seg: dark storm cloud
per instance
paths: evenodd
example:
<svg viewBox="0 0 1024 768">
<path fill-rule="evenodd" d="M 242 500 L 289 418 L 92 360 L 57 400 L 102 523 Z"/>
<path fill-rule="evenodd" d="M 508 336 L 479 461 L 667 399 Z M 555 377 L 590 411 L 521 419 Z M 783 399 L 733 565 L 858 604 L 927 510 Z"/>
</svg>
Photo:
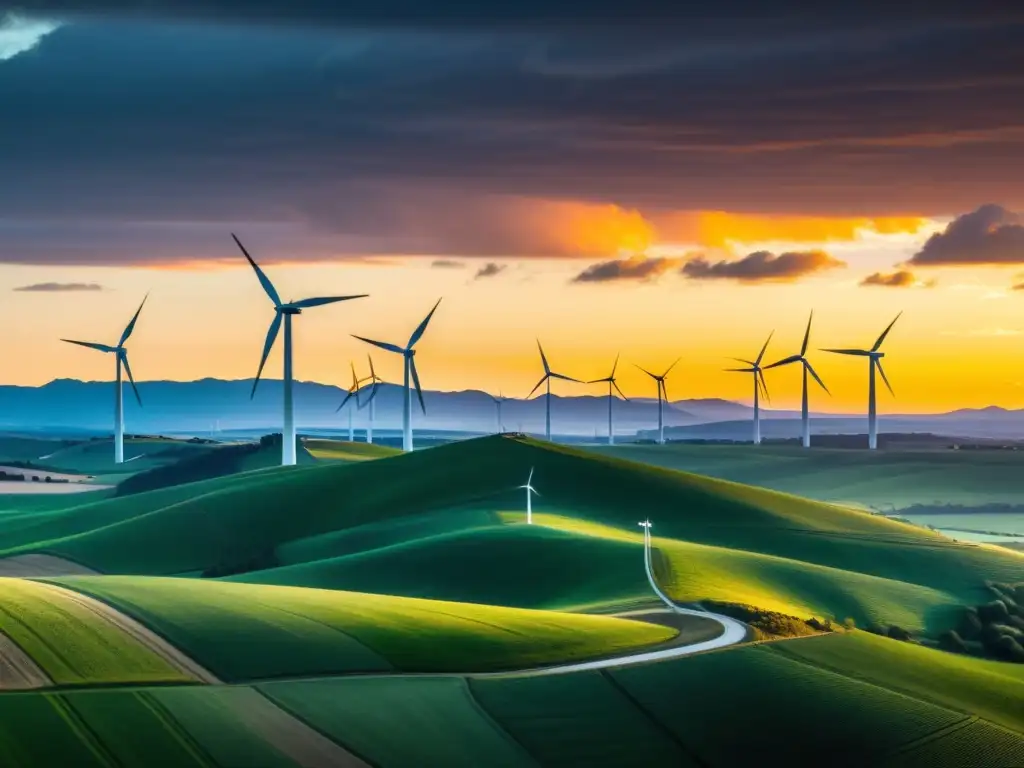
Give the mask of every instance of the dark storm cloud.
<svg viewBox="0 0 1024 768">
<path fill-rule="evenodd" d="M 436 259 L 431 263 L 431 267 L 442 269 L 462 269 L 466 267 L 465 263 L 460 261 L 447 259 Z"/>
<path fill-rule="evenodd" d="M 18 292 L 85 292 L 100 291 L 104 290 L 103 286 L 96 283 L 66 283 L 46 282 L 17 287 L 11 290 Z"/>
<path fill-rule="evenodd" d="M 490 261 L 479 269 L 474 276 L 474 280 L 477 280 L 496 276 L 506 269 L 507 265 L 500 265 Z"/>
<path fill-rule="evenodd" d="M 651 280 L 665 273 L 678 262 L 674 259 L 654 257 L 655 258 L 639 258 L 612 260 L 598 263 L 589 266 L 573 278 L 572 282 L 582 283 L 593 282 L 608 282 L 626 280 Z"/>
<path fill-rule="evenodd" d="M 847 266 L 844 262 L 836 259 L 821 251 L 789 252 L 776 255 L 766 251 L 757 251 L 737 261 L 720 261 L 713 263 L 704 258 L 698 258 L 688 261 L 681 270 L 682 274 L 692 279 L 729 279 L 745 282 L 790 281 L 818 272 Z"/>
<path fill-rule="evenodd" d="M 28 11 L 102 11 L 112 15 L 69 23 L 0 65 L 3 114 L 0 126 L 0 262 L 61 264 L 189 261 L 238 257 L 223 245 L 230 225 L 260 226 L 268 257 L 302 259 L 395 253 L 439 257 L 579 256 L 606 259 L 615 252 L 566 237 L 559 210 L 530 204 L 533 199 L 582 201 L 656 212 L 683 209 L 839 214 L 944 213 L 971 209 L 982 198 L 1024 203 L 1015 163 L 1024 143 L 1021 25 L 909 21 L 889 15 L 860 24 L 827 23 L 816 17 L 744 24 L 690 14 L 694 28 L 659 37 L 653 3 L 642 33 L 623 34 L 599 22 L 601 5 L 571 28 L 552 29 L 528 4 L 479 4 L 460 18 L 475 20 L 473 32 L 459 27 L 456 6 L 438 6 L 437 24 L 423 19 L 435 6 L 408 5 L 407 29 L 399 32 L 357 14 L 385 14 L 387 5 L 325 10 L 338 25 L 318 28 L 147 23 L 112 20 L 131 3 L 25 5 Z M 282 12 L 295 21 L 312 20 L 316 4 L 261 2 L 255 8 L 267 18 Z M 144 7 L 191 20 L 205 3 L 150 3 Z M 515 34 L 502 33 L 501 14 L 518 14 L 523 23 Z"/>
<path fill-rule="evenodd" d="M 991 265 L 1024 263 L 1024 228 L 1021 217 L 998 205 L 987 204 L 969 213 L 957 217 L 943 232 L 932 235 L 919 252 L 910 259 L 909 263 L 922 266 L 987 264 Z"/>
<path fill-rule="evenodd" d="M 899 270 L 892 273 L 883 273 L 877 272 L 867 276 L 860 283 L 861 286 L 895 287 L 910 287 L 916 285 L 916 279 L 912 272 L 904 270 Z"/>
</svg>

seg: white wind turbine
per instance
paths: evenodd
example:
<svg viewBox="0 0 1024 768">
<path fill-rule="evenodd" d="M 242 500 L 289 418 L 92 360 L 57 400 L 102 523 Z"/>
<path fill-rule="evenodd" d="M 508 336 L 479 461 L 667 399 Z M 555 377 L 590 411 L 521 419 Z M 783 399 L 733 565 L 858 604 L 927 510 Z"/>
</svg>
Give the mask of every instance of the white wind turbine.
<svg viewBox="0 0 1024 768">
<path fill-rule="evenodd" d="M 760 364 L 774 332 L 771 332 L 755 361 L 734 358 L 733 359 L 750 366 L 746 368 L 730 368 L 725 371 L 736 372 L 752 373 L 754 381 L 753 417 L 753 444 L 757 445 L 761 444 L 760 417 L 760 397 L 762 390 L 766 401 L 770 400 L 762 368 Z"/>
<path fill-rule="evenodd" d="M 358 410 L 368 406 L 369 410 L 368 421 L 366 431 L 366 443 L 373 443 L 373 430 L 375 419 L 375 399 L 379 385 L 384 380 L 375 373 L 372 357 L 368 354 L 368 359 L 370 371 L 370 376 L 362 380 L 363 382 L 370 381 L 370 392 L 368 398 L 365 403 L 359 404 L 357 398 Z"/>
<path fill-rule="evenodd" d="M 614 445 L 614 439 L 613 405 L 615 398 L 613 390 L 618 392 L 624 401 L 628 402 L 628 400 L 617 384 L 615 375 L 619 358 L 617 353 L 610 375 L 607 377 L 587 382 L 588 384 L 608 382 L 608 445 Z"/>
<path fill-rule="evenodd" d="M 547 441 L 551 442 L 551 379 L 558 379 L 578 383 L 583 383 L 583 382 L 556 372 L 551 370 L 539 340 L 538 341 L 538 346 L 544 370 L 544 375 L 527 397 L 528 400 L 542 384 L 547 383 L 546 394 L 546 420 L 545 437 Z"/>
<path fill-rule="evenodd" d="M 810 447 L 810 432 L 808 398 L 808 372 L 828 395 L 831 395 L 828 389 L 805 357 L 809 341 L 809 337 L 813 315 L 813 310 L 810 314 L 808 324 L 799 354 L 790 356 L 765 367 L 767 369 L 799 362 L 802 366 L 802 443 L 805 448 Z"/>
<path fill-rule="evenodd" d="M 232 234 L 234 240 L 254 270 L 262 286 L 274 305 L 275 316 L 268 330 L 260 363 L 251 394 L 253 398 L 264 367 L 283 323 L 284 328 L 283 377 L 283 419 L 282 442 L 282 465 L 296 465 L 296 437 L 293 410 L 292 317 L 301 314 L 303 309 L 349 300 L 366 297 L 368 294 L 309 298 L 294 302 L 282 303 L 277 291 L 269 279 L 255 262 L 237 237 Z"/>
<path fill-rule="evenodd" d="M 336 410 L 336 413 L 342 410 L 353 396 L 357 397 L 356 403 L 358 404 L 358 393 L 360 390 L 362 382 L 358 379 L 355 368 L 354 363 L 350 363 L 352 376 L 352 384 L 348 389 L 346 395 L 341 403 Z M 354 427 L 354 418 L 353 409 L 350 407 L 348 411 L 348 420 L 349 442 L 355 442 Z"/>
<path fill-rule="evenodd" d="M 415 362 L 415 345 L 423 335 L 433 315 L 441 301 L 439 298 L 436 304 L 412 334 L 407 345 L 403 348 L 391 343 L 377 341 L 354 335 L 354 337 L 367 343 L 403 356 L 404 364 L 403 432 L 403 450 L 408 452 L 413 450 L 412 415 L 412 389 L 410 385 L 410 376 L 424 415 L 426 411 Z"/>
<path fill-rule="evenodd" d="M 531 467 L 527 482 L 525 485 L 518 486 L 521 489 L 526 489 L 526 495 L 527 524 L 532 524 L 532 495 L 541 496 L 532 486 L 532 477 L 535 469 Z"/>
<path fill-rule="evenodd" d="M 502 417 L 502 409 L 503 403 L 509 398 L 505 398 L 499 390 L 498 396 L 489 395 L 496 407 L 496 414 L 498 430 L 499 434 L 505 432 Z"/>
<path fill-rule="evenodd" d="M 658 403 L 658 444 L 664 444 L 664 432 L 663 409 L 664 403 L 668 401 L 667 389 L 665 380 L 669 373 L 681 359 L 681 357 L 676 359 L 661 375 L 657 375 L 645 369 L 638 365 L 635 366 L 652 378 L 657 383 Z"/>
<path fill-rule="evenodd" d="M 125 344 L 133 332 L 139 316 L 148 296 L 148 293 L 129 323 L 125 328 L 116 346 L 66 339 L 60 339 L 62 341 L 107 353 L 114 353 L 116 362 L 114 435 L 114 463 L 124 463 L 124 422 L 123 399 L 122 368 L 127 375 L 139 405 L 142 405 L 141 398 L 135 384 L 128 360 L 127 351 Z"/>
<path fill-rule="evenodd" d="M 879 336 L 870 350 L 852 349 L 824 349 L 823 351 L 839 354 L 869 357 L 869 378 L 868 419 L 869 425 L 868 446 L 871 451 L 877 448 L 877 417 L 875 373 L 877 369 L 890 393 L 894 395 L 893 391 L 884 371 L 881 359 L 886 353 L 878 351 L 886 337 L 903 312 L 901 311 Z"/>
</svg>

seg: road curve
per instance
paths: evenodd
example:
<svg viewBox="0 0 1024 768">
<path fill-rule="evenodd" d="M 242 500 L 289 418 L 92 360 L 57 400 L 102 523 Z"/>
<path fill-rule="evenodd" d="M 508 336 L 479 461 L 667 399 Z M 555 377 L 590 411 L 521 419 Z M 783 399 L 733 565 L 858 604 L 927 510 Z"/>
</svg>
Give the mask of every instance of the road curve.
<svg viewBox="0 0 1024 768">
<path fill-rule="evenodd" d="M 741 642 L 748 637 L 748 629 L 746 625 L 730 617 L 703 610 L 688 609 L 678 606 L 659 588 L 653 574 L 650 555 L 651 547 L 649 533 L 647 529 L 644 546 L 644 566 L 649 583 L 656 595 L 674 613 L 710 619 L 723 625 L 723 633 L 717 637 L 706 641 L 654 651 L 643 652 L 591 661 L 509 672 L 475 674 L 470 677 L 505 677 L 510 676 L 523 677 L 552 675 L 634 665 L 675 658 L 728 646 Z"/>
</svg>

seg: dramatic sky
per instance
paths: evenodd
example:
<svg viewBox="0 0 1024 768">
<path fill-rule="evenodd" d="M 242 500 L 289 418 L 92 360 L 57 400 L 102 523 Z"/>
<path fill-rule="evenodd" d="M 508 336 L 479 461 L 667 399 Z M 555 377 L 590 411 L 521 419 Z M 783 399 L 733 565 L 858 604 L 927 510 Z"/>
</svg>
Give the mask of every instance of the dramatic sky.
<svg viewBox="0 0 1024 768">
<path fill-rule="evenodd" d="M 41 384 L 58 377 L 110 379 L 111 359 L 58 341 L 61 336 L 113 343 L 147 291 L 151 294 L 130 345 L 138 379 L 246 378 L 254 374 L 272 306 L 229 235 L 236 232 L 287 298 L 367 292 L 367 299 L 310 310 L 295 322 L 298 378 L 346 384 L 348 361 L 368 351 L 351 333 L 402 343 L 438 298 L 445 297 L 419 350 L 423 386 L 440 389 L 484 388 L 524 397 L 540 375 L 535 338 L 540 337 L 556 370 L 583 379 L 603 377 L 621 350 L 621 385 L 628 395 L 652 396 L 655 388 L 631 363 L 659 370 L 684 357 L 669 379 L 670 396 L 750 399 L 748 377 L 724 372 L 730 357 L 753 357 L 773 329 L 767 362 L 795 353 L 813 308 L 812 361 L 833 393 L 814 392 L 813 408 L 843 412 L 864 407 L 867 371 L 864 361 L 817 352 L 819 346 L 869 346 L 899 310 L 905 311 L 883 348 L 896 399 L 884 394 L 881 409 L 909 413 L 989 404 L 1024 405 L 1024 13 L 975 10 L 922 17 L 860 10 L 808 16 L 773 3 L 773 17 L 751 17 L 753 4 L 730 0 L 670 13 L 667 3 L 539 2 L 476 4 L 405 0 L 204 2 L 197 0 L 56 0 L 5 5 L 0 1 L 0 285 L 6 383 Z M 774 406 L 797 405 L 800 373 L 787 367 L 768 377 Z M 393 380 L 400 361 L 375 354 L 379 371 Z M 563 395 L 597 390 L 560 382 Z M 280 376 L 279 349 L 269 363 L 270 376 Z"/>
</svg>

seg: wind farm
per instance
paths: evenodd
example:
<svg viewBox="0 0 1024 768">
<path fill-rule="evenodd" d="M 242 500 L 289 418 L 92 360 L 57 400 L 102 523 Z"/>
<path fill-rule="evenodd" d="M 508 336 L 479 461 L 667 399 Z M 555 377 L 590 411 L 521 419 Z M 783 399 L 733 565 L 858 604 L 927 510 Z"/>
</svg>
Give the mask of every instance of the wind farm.
<svg viewBox="0 0 1024 768">
<path fill-rule="evenodd" d="M 877 15 L 866 25 L 837 12 L 779 8 L 770 23 L 712 4 L 676 9 L 521 4 L 473 9 L 286 3 L 42 3 L 0 13 L 0 154 L 0 267 L 3 374 L 0 378 L 0 768 L 352 768 L 857 766 L 1006 768 L 1024 765 L 1024 399 L 1019 348 L 1024 234 L 1016 68 L 1024 22 L 1008 9 Z"/>
</svg>

